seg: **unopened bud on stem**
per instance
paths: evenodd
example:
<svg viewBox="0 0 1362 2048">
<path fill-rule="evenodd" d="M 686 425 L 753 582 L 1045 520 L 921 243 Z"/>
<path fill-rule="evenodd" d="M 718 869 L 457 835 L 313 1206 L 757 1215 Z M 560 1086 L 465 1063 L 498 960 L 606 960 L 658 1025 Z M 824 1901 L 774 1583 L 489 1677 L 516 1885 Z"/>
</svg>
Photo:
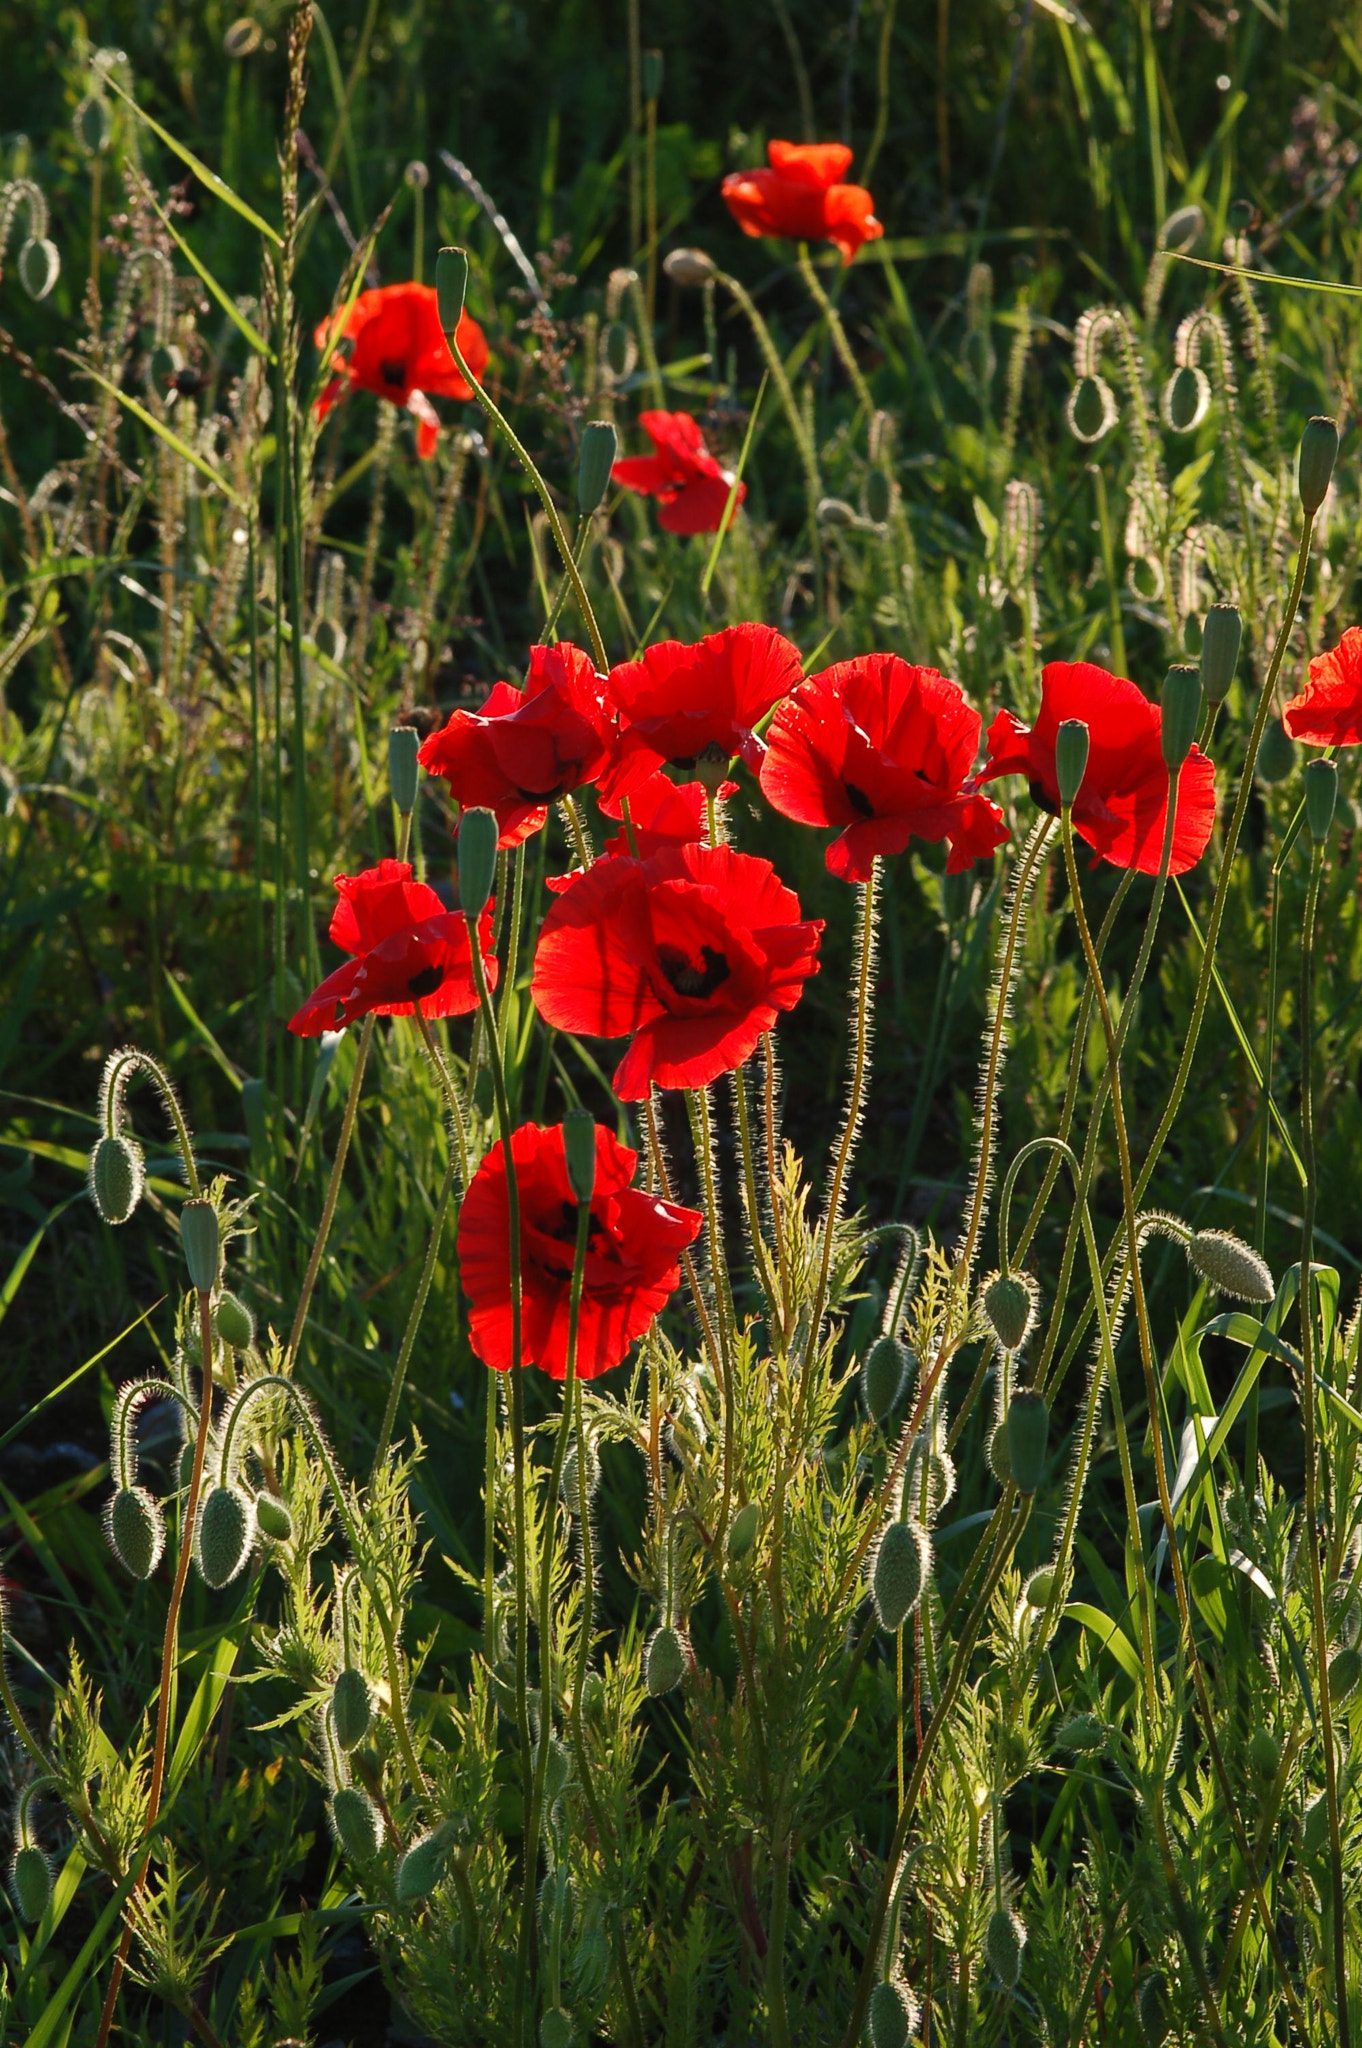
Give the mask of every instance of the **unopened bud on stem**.
<svg viewBox="0 0 1362 2048">
<path fill-rule="evenodd" d="M 584 518 L 597 510 L 606 493 L 618 452 L 618 436 L 614 423 L 607 421 L 593 421 L 586 424 L 582 432 L 576 490 L 578 511 Z"/>
<path fill-rule="evenodd" d="M 419 733 L 412 727 L 400 727 L 390 730 L 388 746 L 389 777 L 393 802 L 400 815 L 409 817 L 415 808 L 418 784 L 418 755 L 421 741 Z"/>
<path fill-rule="evenodd" d="M 576 1201 L 582 1205 L 589 1204 L 594 1192 L 597 1162 L 596 1122 L 589 1112 L 582 1109 L 570 1109 L 565 1113 L 562 1124 L 564 1153 L 569 1183 Z"/>
<path fill-rule="evenodd" d="M 460 819 L 458 837 L 458 870 L 460 907 L 467 918 L 480 917 L 490 897 L 495 877 L 498 834 L 496 817 L 490 810 L 474 808 L 465 811 Z"/>
<path fill-rule="evenodd" d="M 1338 791 L 1338 771 L 1334 760 L 1314 759 L 1309 762 L 1304 771 L 1305 803 L 1308 828 L 1314 845 L 1321 848 L 1327 840 L 1333 823 Z"/>
<path fill-rule="evenodd" d="M 1298 484 L 1303 509 L 1311 518 L 1317 513 L 1328 491 L 1337 455 L 1339 436 L 1337 424 L 1333 418 L 1326 416 L 1314 416 L 1307 422 L 1300 444 L 1298 471 Z"/>
<path fill-rule="evenodd" d="M 184 1201 L 180 1215 L 180 1233 L 191 1285 L 201 1294 L 210 1293 L 217 1283 L 220 1257 L 219 1223 L 215 1209 L 209 1201 L 195 1198 Z"/>
<path fill-rule="evenodd" d="M 1220 603 L 1210 607 L 1204 623 L 1201 656 L 1201 679 L 1206 702 L 1212 705 L 1220 704 L 1227 694 L 1237 666 L 1242 633 L 1242 621 L 1237 605 Z"/>
<path fill-rule="evenodd" d="M 436 265 L 436 287 L 440 324 L 447 338 L 455 337 L 464 309 L 468 275 L 468 256 L 463 249 L 450 247 L 439 250 Z"/>
<path fill-rule="evenodd" d="M 1164 761 L 1170 775 L 1175 777 L 1188 757 L 1201 717 L 1203 690 L 1199 668 L 1191 665 L 1175 665 L 1168 670 L 1163 687 L 1161 707 L 1161 742 Z"/>
<path fill-rule="evenodd" d="M 1083 720 L 1067 719 L 1059 723 L 1055 743 L 1055 762 L 1056 778 L 1061 805 L 1067 807 L 1072 805 L 1080 791 L 1087 766 L 1090 742 L 1089 728 Z"/>
</svg>

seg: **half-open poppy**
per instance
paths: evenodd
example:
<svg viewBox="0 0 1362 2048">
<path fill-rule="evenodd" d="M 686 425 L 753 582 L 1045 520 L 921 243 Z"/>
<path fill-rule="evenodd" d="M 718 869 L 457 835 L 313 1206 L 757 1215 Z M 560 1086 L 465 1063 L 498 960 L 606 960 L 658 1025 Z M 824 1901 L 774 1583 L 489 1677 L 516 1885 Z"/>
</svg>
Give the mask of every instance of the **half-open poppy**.
<svg viewBox="0 0 1362 2048">
<path fill-rule="evenodd" d="M 1339 644 L 1310 660 L 1307 687 L 1286 705 L 1282 723 L 1292 739 L 1319 746 L 1362 745 L 1362 627 L 1352 626 L 1345 631 Z"/>
<path fill-rule="evenodd" d="M 621 721 L 616 761 L 601 782 L 602 795 L 611 799 L 636 788 L 664 763 L 689 771 L 700 761 L 717 768 L 739 754 L 752 769 L 758 768 L 765 748 L 753 729 L 803 676 L 799 650 L 772 627 L 744 622 L 707 636 L 693 646 L 667 640 L 647 648 L 640 659 L 612 667 L 606 687 Z"/>
<path fill-rule="evenodd" d="M 511 1135 L 520 1216 L 522 1317 L 520 1358 L 514 1356 L 512 1337 L 509 1194 L 504 1144 L 498 1143 L 483 1159 L 469 1186 L 460 1211 L 457 1241 L 460 1276 L 471 1303 L 470 1340 L 477 1357 L 497 1371 L 532 1364 L 558 1380 L 565 1378 L 578 1213 L 565 1162 L 562 1127 L 526 1123 Z M 646 1332 L 679 1283 L 681 1254 L 695 1239 L 703 1222 L 699 1213 L 632 1187 L 638 1156 L 599 1124 L 596 1129 L 596 1170 L 579 1316 L 575 1373 L 588 1380 L 621 1364 L 634 1340 Z"/>
<path fill-rule="evenodd" d="M 413 413 L 418 423 L 418 454 L 426 460 L 434 454 L 440 422 L 430 401 L 431 395 L 461 400 L 472 398 L 472 389 L 456 367 L 441 326 L 435 289 L 410 282 L 362 291 L 349 308 L 320 323 L 314 336 L 320 349 L 336 334 L 335 372 L 317 402 L 318 418 L 325 417 L 347 386 L 369 391 Z M 481 379 L 489 358 L 488 344 L 478 323 L 464 313 L 456 332 L 460 351 L 474 375 Z"/>
<path fill-rule="evenodd" d="M 479 998 L 473 975 L 467 922 L 461 914 L 448 911 L 434 888 L 413 879 L 411 864 L 385 858 L 374 868 L 334 878 L 339 900 L 328 930 L 331 941 L 353 956 L 322 981 L 290 1021 L 289 1030 L 307 1038 L 338 1028 L 368 1014 L 410 1016 L 418 1009 L 427 1019 L 463 1014 L 476 1009 Z M 491 953 L 493 937 L 491 904 L 480 919 L 479 935 L 489 986 L 495 986 L 499 964 Z"/>
<path fill-rule="evenodd" d="M 803 683 L 777 709 L 767 734 L 767 752 L 760 771 L 762 790 L 777 810 L 801 823 L 842 828 L 825 855 L 831 873 L 853 882 L 868 881 L 874 856 L 902 853 L 911 837 L 948 843 L 947 871 L 955 872 L 990 854 L 1008 835 L 1001 810 L 992 801 L 965 786 L 973 768 L 982 723 L 957 684 L 932 669 L 913 666 L 894 654 L 874 654 L 834 665 Z"/>
<path fill-rule="evenodd" d="M 613 463 L 612 479 L 637 494 L 654 497 L 660 502 L 659 522 L 665 530 L 685 535 L 716 532 L 721 524 L 734 479 L 708 450 L 696 419 L 684 412 L 644 411 L 638 421 L 653 443 L 654 455 L 622 458 Z M 746 484 L 737 483 L 735 505 L 746 497 Z"/>
<path fill-rule="evenodd" d="M 843 144 L 799 145 L 777 139 L 768 145 L 768 167 L 738 172 L 725 178 L 720 193 L 739 226 L 749 236 L 782 236 L 805 241 L 827 240 L 835 243 L 847 265 L 865 243 L 883 236 L 883 224 L 875 217 L 873 197 L 865 187 L 841 182 L 852 161 L 853 152 Z"/>
</svg>

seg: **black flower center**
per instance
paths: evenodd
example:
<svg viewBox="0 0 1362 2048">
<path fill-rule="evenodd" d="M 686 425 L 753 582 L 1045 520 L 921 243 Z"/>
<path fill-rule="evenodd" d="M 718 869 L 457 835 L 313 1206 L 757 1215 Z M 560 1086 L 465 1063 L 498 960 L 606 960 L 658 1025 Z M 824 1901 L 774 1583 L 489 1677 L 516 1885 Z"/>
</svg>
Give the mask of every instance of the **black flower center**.
<svg viewBox="0 0 1362 2048">
<path fill-rule="evenodd" d="M 863 791 L 847 781 L 844 785 L 845 794 L 852 807 L 863 817 L 869 819 L 875 816 L 874 804 Z"/>
<path fill-rule="evenodd" d="M 1060 807 L 1048 794 L 1040 780 L 1031 780 L 1028 785 L 1031 798 L 1038 808 L 1051 815 L 1059 815 Z"/>
<path fill-rule="evenodd" d="M 396 388 L 401 388 L 405 382 L 405 359 L 385 359 L 380 362 L 380 374 L 384 383 Z"/>
<path fill-rule="evenodd" d="M 700 946 L 699 961 L 670 947 L 659 947 L 659 960 L 669 984 L 679 995 L 695 999 L 707 997 L 730 976 L 730 964 L 723 952 L 710 946 Z"/>
<path fill-rule="evenodd" d="M 420 1000 L 434 993 L 441 985 L 445 977 L 445 969 L 437 965 L 431 965 L 422 969 L 408 980 L 408 989 L 413 999 Z"/>
</svg>

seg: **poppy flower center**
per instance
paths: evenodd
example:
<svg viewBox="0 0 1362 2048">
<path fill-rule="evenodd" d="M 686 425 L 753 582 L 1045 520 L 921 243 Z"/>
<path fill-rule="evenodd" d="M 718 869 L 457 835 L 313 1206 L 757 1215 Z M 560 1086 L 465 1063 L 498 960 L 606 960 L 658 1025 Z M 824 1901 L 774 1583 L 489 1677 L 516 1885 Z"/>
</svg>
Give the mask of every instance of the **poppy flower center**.
<svg viewBox="0 0 1362 2048">
<path fill-rule="evenodd" d="M 422 969 L 408 980 L 407 986 L 412 998 L 418 1001 L 435 993 L 445 979 L 445 969 L 437 965 L 431 965 Z"/>
<path fill-rule="evenodd" d="M 727 980 L 731 972 L 730 962 L 719 949 L 701 945 L 698 959 L 666 946 L 659 948 L 659 961 L 670 985 L 677 994 L 694 999 L 707 997 Z"/>
<path fill-rule="evenodd" d="M 843 786 L 847 799 L 854 809 L 864 818 L 869 819 L 875 817 L 875 808 L 869 797 L 858 787 L 846 781 Z"/>
<path fill-rule="evenodd" d="M 405 361 L 401 359 L 383 359 L 380 363 L 380 375 L 385 383 L 395 388 L 401 388 L 405 382 Z"/>
</svg>

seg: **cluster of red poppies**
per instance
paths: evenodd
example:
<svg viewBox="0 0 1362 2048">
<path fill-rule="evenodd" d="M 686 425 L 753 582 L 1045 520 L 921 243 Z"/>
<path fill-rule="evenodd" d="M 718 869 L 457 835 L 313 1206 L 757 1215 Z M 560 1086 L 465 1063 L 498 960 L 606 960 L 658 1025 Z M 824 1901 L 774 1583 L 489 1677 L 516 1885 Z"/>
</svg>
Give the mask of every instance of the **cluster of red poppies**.
<svg viewBox="0 0 1362 2048">
<path fill-rule="evenodd" d="M 833 875 L 865 884 L 877 858 L 902 852 L 911 838 L 945 844 L 951 871 L 987 856 L 1007 837 L 1003 814 L 981 785 L 1020 772 L 1043 809 L 1059 809 L 1054 737 L 1064 718 L 1082 717 L 1092 736 L 1088 768 L 1072 813 L 1075 830 L 1110 864 L 1152 873 L 1159 868 L 1169 796 L 1158 711 L 1134 684 L 1090 664 L 1050 664 L 1034 728 L 1001 710 L 987 734 L 988 761 L 976 769 L 982 722 L 955 681 L 886 653 L 840 663 L 806 679 L 797 648 L 766 625 L 740 623 L 690 645 L 664 641 L 602 676 L 573 644 L 534 647 L 524 690 L 499 681 L 478 713 L 456 710 L 418 756 L 460 806 L 492 812 L 504 848 L 543 828 L 550 804 L 590 784 L 607 816 L 624 821 L 597 861 L 553 882 L 554 900 L 539 932 L 530 983 L 535 1006 L 550 1027 L 628 1043 L 613 1079 L 621 1100 L 645 1100 L 653 1089 L 697 1089 L 740 1067 L 817 971 L 821 931 L 765 859 L 736 850 L 711 829 L 734 762 L 746 764 L 772 807 L 798 822 L 836 831 L 825 860 Z M 386 860 L 354 877 L 341 876 L 330 936 L 351 957 L 311 994 L 290 1027 L 311 1036 L 367 1014 L 453 1016 L 477 1007 L 472 927 L 402 862 Z M 579 1369 L 587 1377 L 615 1366 L 678 1281 L 678 1256 L 700 1229 L 699 1215 L 630 1188 L 636 1157 L 602 1132 L 583 1299 Z M 576 1222 L 559 1132 L 526 1125 L 512 1139 L 523 1225 L 523 1360 L 562 1375 Z M 499 1146 L 480 1167 L 463 1205 L 459 1250 L 478 1355 L 500 1369 L 512 1364 L 505 1158 Z M 1171 866 L 1182 873 L 1202 856 L 1215 819 L 1213 764 L 1194 747 L 1179 776 Z M 490 986 L 496 979 L 489 908 L 475 928 Z"/>
</svg>

